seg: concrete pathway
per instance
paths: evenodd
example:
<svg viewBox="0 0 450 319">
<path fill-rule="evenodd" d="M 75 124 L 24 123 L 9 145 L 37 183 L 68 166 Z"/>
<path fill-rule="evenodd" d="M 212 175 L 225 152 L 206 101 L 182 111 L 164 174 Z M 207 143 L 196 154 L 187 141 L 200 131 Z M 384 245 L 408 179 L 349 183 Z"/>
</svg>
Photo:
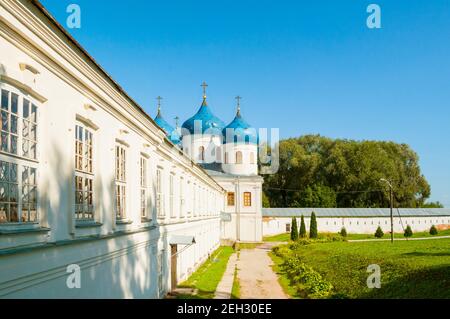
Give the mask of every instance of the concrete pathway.
<svg viewBox="0 0 450 319">
<path fill-rule="evenodd" d="M 231 255 L 227 264 L 227 267 L 223 276 L 216 289 L 214 299 L 230 299 L 231 297 L 232 290 L 234 279 L 234 275 L 236 266 L 237 258 L 237 254 L 235 253 Z"/>
<path fill-rule="evenodd" d="M 272 269 L 273 262 L 272 261 L 268 254 L 272 247 L 277 245 L 280 243 L 271 243 L 267 242 L 258 246 L 254 249 L 242 249 L 237 264 L 238 270 L 237 275 L 240 285 L 240 298 L 245 299 L 287 299 L 289 298 L 283 291 L 278 281 L 278 278 Z"/>
<path fill-rule="evenodd" d="M 402 241 L 409 240 L 407 241 L 414 240 L 430 240 L 439 239 L 450 238 L 450 236 L 436 236 L 434 237 L 429 237 L 411 238 L 408 239 L 404 238 L 394 238 L 394 241 Z M 388 241 L 392 240 L 389 238 L 385 238 L 387 239 L 362 239 L 352 240 L 348 240 L 348 242 L 364 242 L 383 241 Z"/>
</svg>

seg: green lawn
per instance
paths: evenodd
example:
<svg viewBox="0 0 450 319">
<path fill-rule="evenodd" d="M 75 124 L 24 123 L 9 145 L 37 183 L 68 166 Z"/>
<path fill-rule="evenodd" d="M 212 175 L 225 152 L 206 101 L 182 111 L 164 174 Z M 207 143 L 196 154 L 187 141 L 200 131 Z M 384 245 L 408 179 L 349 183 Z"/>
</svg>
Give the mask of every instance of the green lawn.
<svg viewBox="0 0 450 319">
<path fill-rule="evenodd" d="M 284 233 L 277 235 L 264 237 L 263 241 L 270 242 L 288 242 L 290 239 L 290 233 Z M 373 234 L 349 234 L 346 238 L 347 240 L 368 239 L 376 239 Z M 424 232 L 417 232 L 413 234 L 412 238 L 431 237 L 437 237 L 435 236 L 431 236 L 428 231 Z M 446 229 L 448 230 L 440 230 L 437 236 L 450 236 L 450 229 Z M 403 233 L 395 233 L 393 238 L 404 238 Z M 389 239 L 391 234 L 385 233 L 382 239 Z M 331 232 L 326 234 L 331 235 Z M 337 233 L 332 235 L 338 235 Z M 321 234 L 318 235 L 321 236 Z"/>
<path fill-rule="evenodd" d="M 198 289 L 198 294 L 193 296 L 191 295 L 181 295 L 177 298 L 184 299 L 198 298 L 201 299 L 213 299 L 215 291 L 226 269 L 227 264 L 230 257 L 234 252 L 233 247 L 221 246 L 212 254 L 211 258 L 204 263 L 199 269 L 190 276 L 188 280 L 180 284 L 179 287 L 186 287 Z"/>
<path fill-rule="evenodd" d="M 365 242 L 357 243 L 341 242 L 315 243 L 308 245 L 298 245 L 293 251 L 300 256 L 303 263 L 311 267 L 322 275 L 325 280 L 333 285 L 333 298 L 450 298 L 450 239 L 435 239 L 437 240 L 409 241 L 398 241 L 393 244 L 389 242 Z M 366 283 L 368 275 L 367 267 L 372 264 L 378 264 L 381 269 L 381 289 L 369 289 Z M 278 266 L 283 259 L 273 259 Z M 283 279 L 282 275 L 280 281 L 283 286 Z M 295 297 L 292 292 L 289 293 Z"/>
<path fill-rule="evenodd" d="M 233 287 L 232 285 L 231 299 L 240 299 L 240 284 L 237 275 L 237 269 L 236 267 L 234 274 Z"/>
</svg>

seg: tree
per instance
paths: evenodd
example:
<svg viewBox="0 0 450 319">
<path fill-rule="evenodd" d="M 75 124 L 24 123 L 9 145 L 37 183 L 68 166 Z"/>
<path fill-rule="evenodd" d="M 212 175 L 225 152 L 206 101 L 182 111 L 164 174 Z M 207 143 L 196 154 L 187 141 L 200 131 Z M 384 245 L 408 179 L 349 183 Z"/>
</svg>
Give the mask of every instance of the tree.
<svg viewBox="0 0 450 319">
<path fill-rule="evenodd" d="M 291 233 L 290 237 L 292 241 L 297 241 L 298 239 L 298 231 L 297 222 L 295 217 L 293 217 L 292 220 Z"/>
<path fill-rule="evenodd" d="M 384 232 L 382 230 L 380 226 L 378 226 L 374 235 L 377 238 L 382 238 L 384 236 Z"/>
<path fill-rule="evenodd" d="M 381 177 L 391 180 L 395 190 L 396 202 L 399 207 L 418 207 L 432 205 L 425 202 L 430 196 L 430 186 L 420 170 L 418 155 L 407 145 L 383 141 L 358 141 L 327 138 L 319 135 L 307 135 L 297 138 L 291 138 L 280 141 L 278 145 L 279 169 L 276 174 L 268 174 L 264 176 L 266 191 L 271 207 L 389 207 L 389 191 L 379 191 Z"/>
<path fill-rule="evenodd" d="M 270 208 L 270 201 L 268 197 L 265 193 L 266 192 L 262 192 L 262 206 L 265 208 Z"/>
<path fill-rule="evenodd" d="M 347 237 L 347 232 L 345 227 L 342 227 L 341 231 L 338 233 L 343 237 Z"/>
<path fill-rule="evenodd" d="M 421 208 L 444 208 L 444 205 L 442 204 L 438 201 L 436 202 L 427 202 L 422 205 L 421 204 Z"/>
<path fill-rule="evenodd" d="M 306 238 L 307 236 L 306 227 L 304 219 L 304 217 L 305 216 L 301 215 L 301 222 L 299 236 L 301 238 Z"/>
<path fill-rule="evenodd" d="M 408 224 L 404 232 L 404 237 L 408 238 L 413 236 L 413 233 L 411 228 Z"/>
<path fill-rule="evenodd" d="M 314 239 L 318 237 L 318 233 L 317 224 L 316 216 L 314 212 L 313 211 L 311 215 L 310 226 L 310 238 L 314 238 Z"/>
<path fill-rule="evenodd" d="M 438 234 L 438 232 L 437 228 L 433 225 L 432 225 L 429 231 L 430 235 L 434 235 L 433 236 Z"/>
</svg>

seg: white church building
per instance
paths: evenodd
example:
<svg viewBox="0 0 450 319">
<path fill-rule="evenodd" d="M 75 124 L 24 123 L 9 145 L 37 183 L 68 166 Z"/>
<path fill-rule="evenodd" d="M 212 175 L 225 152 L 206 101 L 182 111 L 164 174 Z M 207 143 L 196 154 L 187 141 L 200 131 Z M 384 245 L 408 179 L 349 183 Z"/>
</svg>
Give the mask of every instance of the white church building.
<svg viewBox="0 0 450 319">
<path fill-rule="evenodd" d="M 160 108 L 155 119 L 151 118 L 65 30 L 37 0 L 1 0 L 0 5 L 0 93 L 1 121 L 0 144 L 0 298 L 161 298 L 179 282 L 187 278 L 220 244 L 222 240 L 256 242 L 262 239 L 261 196 L 263 179 L 258 175 L 257 156 L 258 135 L 241 116 L 239 102 L 236 117 L 227 125 L 213 115 L 204 90 L 203 101 L 197 113 L 180 127 L 173 128 L 163 119 Z M 68 276 L 80 273 L 79 285 L 68 285 Z"/>
</svg>

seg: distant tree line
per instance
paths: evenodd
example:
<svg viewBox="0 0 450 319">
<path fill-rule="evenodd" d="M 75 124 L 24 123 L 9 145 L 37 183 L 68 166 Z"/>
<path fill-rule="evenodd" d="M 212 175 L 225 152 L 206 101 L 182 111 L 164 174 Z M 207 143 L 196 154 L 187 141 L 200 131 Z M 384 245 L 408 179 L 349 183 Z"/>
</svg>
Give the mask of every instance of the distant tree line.
<svg viewBox="0 0 450 319">
<path fill-rule="evenodd" d="M 431 192 L 430 185 L 422 174 L 419 165 L 418 155 L 406 144 L 383 141 L 360 141 L 328 138 L 318 135 L 308 135 L 297 138 L 292 138 L 280 141 L 279 146 L 279 160 L 280 166 L 277 174 L 265 176 L 263 200 L 263 207 L 389 207 L 389 192 L 385 184 L 380 183 L 381 178 L 390 179 L 394 187 L 396 207 L 443 207 L 440 203 L 425 203 Z"/>
</svg>

